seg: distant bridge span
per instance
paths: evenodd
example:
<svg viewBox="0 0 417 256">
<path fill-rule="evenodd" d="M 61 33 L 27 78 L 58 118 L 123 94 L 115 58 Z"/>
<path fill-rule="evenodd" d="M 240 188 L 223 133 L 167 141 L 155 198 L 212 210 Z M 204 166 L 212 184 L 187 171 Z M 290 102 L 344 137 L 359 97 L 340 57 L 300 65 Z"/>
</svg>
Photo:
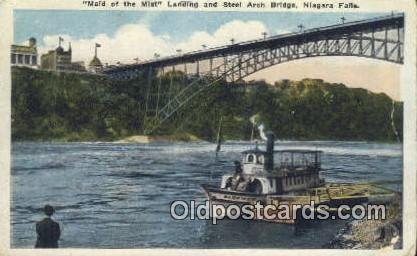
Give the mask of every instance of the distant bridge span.
<svg viewBox="0 0 417 256">
<path fill-rule="evenodd" d="M 182 71 L 191 79 L 187 79 L 188 83 L 177 94 L 170 97 L 168 101 L 164 103 L 160 102 L 156 103 L 157 109 L 149 109 L 146 101 L 146 109 L 153 113 L 151 119 L 148 118 L 146 132 L 150 133 L 171 116 L 192 98 L 204 89 L 221 80 L 231 82 L 240 80 L 260 70 L 279 64 L 299 59 L 323 56 L 353 56 L 369 58 L 402 64 L 404 57 L 404 14 L 394 14 L 388 16 L 305 30 L 299 32 L 283 34 L 262 39 L 235 43 L 230 45 L 155 59 L 135 64 L 119 66 L 105 69 L 102 73 L 114 79 L 131 79 L 141 74 L 162 74 L 168 71 Z M 152 90 L 153 85 L 149 84 L 148 92 Z"/>
</svg>

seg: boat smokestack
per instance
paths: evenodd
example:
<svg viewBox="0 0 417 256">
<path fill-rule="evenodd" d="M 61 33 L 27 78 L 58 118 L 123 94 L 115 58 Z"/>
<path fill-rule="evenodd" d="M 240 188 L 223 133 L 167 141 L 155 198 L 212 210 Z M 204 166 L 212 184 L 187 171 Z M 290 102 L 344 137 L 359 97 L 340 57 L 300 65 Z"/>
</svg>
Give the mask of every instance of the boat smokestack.
<svg viewBox="0 0 417 256">
<path fill-rule="evenodd" d="M 266 150 L 265 169 L 268 171 L 272 171 L 274 167 L 274 144 L 275 136 L 273 132 L 271 131 L 267 132 L 266 135 L 267 139 L 266 144 Z"/>
</svg>

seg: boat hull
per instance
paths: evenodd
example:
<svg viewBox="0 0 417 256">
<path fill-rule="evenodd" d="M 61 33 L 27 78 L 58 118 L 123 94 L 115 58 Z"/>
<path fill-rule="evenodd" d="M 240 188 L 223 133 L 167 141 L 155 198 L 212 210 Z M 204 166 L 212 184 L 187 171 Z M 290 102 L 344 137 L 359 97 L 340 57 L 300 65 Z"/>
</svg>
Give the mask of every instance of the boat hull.
<svg viewBox="0 0 417 256">
<path fill-rule="evenodd" d="M 218 189 L 212 186 L 202 185 L 206 196 L 210 203 L 210 207 L 214 204 L 218 205 L 222 205 L 226 207 L 233 204 L 234 205 L 242 206 L 243 205 L 254 205 L 258 202 L 262 205 L 266 205 L 268 200 L 268 195 L 259 195 L 251 193 L 240 192 L 223 189 Z M 294 224 L 297 222 L 297 218 L 292 218 L 293 215 L 291 211 L 289 213 L 290 218 L 282 219 L 267 219 L 261 214 L 259 217 L 254 209 L 254 216 L 253 220 L 273 222 L 272 223 Z M 291 203 L 288 205 L 291 206 Z"/>
<path fill-rule="evenodd" d="M 362 191 L 370 192 L 372 186 L 365 187 L 365 190 L 358 190 L 356 184 L 326 184 L 326 186 L 312 189 L 308 191 L 302 191 L 298 194 L 257 194 L 223 189 L 208 185 L 201 185 L 210 204 L 219 204 L 226 206 L 233 204 L 236 205 L 243 205 L 247 204 L 254 205 L 258 202 L 262 205 L 272 204 L 276 206 L 281 205 L 288 205 L 290 218 L 286 218 L 268 219 L 263 216 L 255 216 L 254 220 L 260 220 L 277 223 L 293 224 L 307 221 L 300 216 L 300 212 L 293 213 L 293 205 L 306 205 L 311 206 L 313 201 L 314 207 L 310 210 L 317 211 L 318 206 L 324 205 L 329 207 L 329 215 L 336 214 L 338 206 L 343 205 L 353 206 L 359 204 L 365 204 L 369 202 L 372 195 Z M 377 195 L 389 198 L 396 194 L 391 191 L 387 191 L 387 193 Z"/>
</svg>

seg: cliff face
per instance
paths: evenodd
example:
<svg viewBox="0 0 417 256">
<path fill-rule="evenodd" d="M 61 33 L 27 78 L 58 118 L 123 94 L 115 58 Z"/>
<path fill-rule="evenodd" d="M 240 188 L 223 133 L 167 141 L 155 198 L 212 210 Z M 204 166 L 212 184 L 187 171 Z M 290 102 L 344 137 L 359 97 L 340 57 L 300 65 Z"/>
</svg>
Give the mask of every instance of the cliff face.
<svg viewBox="0 0 417 256">
<path fill-rule="evenodd" d="M 293 81 L 283 80 L 272 85 L 259 81 L 231 84 L 222 82 L 194 98 L 179 112 L 160 129 L 155 132 L 160 135 L 191 134 L 206 140 L 214 140 L 216 136 L 220 117 L 222 117 L 224 139 L 249 139 L 252 131 L 251 118 L 262 124 L 268 129 L 273 130 L 279 139 L 396 141 L 402 137 L 402 103 L 394 102 L 384 94 L 375 94 L 363 89 L 352 89 L 340 84 L 330 84 L 320 80 L 305 79 L 301 81 Z M 12 140 L 62 140 L 66 141 L 113 140 L 142 133 L 143 127 L 147 83 L 145 79 L 140 77 L 134 80 L 122 82 L 110 81 L 103 77 L 82 74 L 54 73 L 23 68 L 12 68 Z M 166 93 L 160 98 L 166 101 L 168 91 L 176 84 L 180 90 L 183 79 L 179 73 L 173 77 L 167 74 L 159 80 L 160 91 Z"/>
</svg>

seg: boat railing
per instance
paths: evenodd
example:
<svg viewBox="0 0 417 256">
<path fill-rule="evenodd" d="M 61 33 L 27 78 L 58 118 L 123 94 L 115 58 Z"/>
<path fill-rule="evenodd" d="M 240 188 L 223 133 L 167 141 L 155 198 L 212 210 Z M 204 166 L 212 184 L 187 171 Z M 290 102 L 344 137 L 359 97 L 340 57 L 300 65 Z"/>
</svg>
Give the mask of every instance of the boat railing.
<svg viewBox="0 0 417 256">
<path fill-rule="evenodd" d="M 283 168 L 287 167 L 292 169 L 297 168 L 320 168 L 321 164 L 321 151 L 296 150 L 281 150 L 277 151 L 274 151 L 274 155 L 275 165 Z"/>
<path fill-rule="evenodd" d="M 281 169 L 291 171 L 314 171 L 319 169 L 320 168 L 320 164 L 313 163 L 303 164 L 299 164 L 295 165 L 290 163 L 278 163 L 274 165 L 279 169 Z"/>
</svg>

